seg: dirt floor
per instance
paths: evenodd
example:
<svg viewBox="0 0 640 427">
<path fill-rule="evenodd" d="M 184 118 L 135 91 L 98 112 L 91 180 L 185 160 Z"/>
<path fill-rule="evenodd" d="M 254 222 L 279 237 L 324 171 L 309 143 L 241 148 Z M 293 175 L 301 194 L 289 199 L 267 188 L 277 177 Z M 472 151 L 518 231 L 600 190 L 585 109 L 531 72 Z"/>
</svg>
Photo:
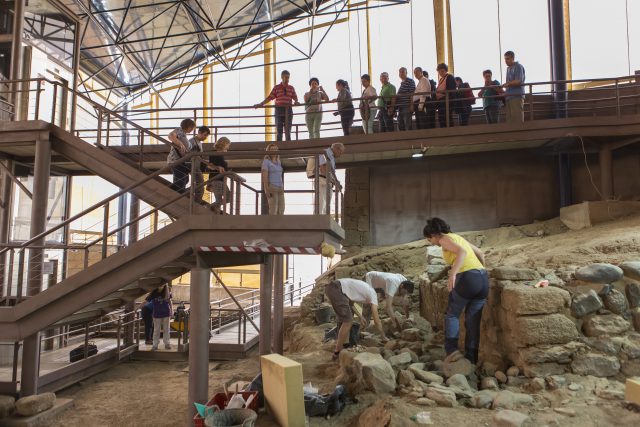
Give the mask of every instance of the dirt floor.
<svg viewBox="0 0 640 427">
<path fill-rule="evenodd" d="M 147 362 L 132 361 L 123 363 L 112 369 L 58 393 L 62 397 L 72 397 L 75 401 L 75 408 L 63 414 L 54 427 L 67 427 L 96 425 L 111 426 L 185 426 L 188 382 L 187 363 Z M 464 234 L 486 251 L 489 265 L 513 265 L 557 270 L 564 268 L 570 269 L 593 262 L 607 262 L 616 263 L 627 260 L 640 260 L 640 215 L 578 231 L 567 230 L 557 219 L 519 227 L 510 227 Z M 536 395 L 534 405 L 518 410 L 528 413 L 536 425 L 587 427 L 592 426 L 640 426 L 640 414 L 629 408 L 621 400 L 607 400 L 595 395 L 593 391 L 598 378 L 572 376 L 571 381 L 584 384 L 583 392 L 571 392 L 565 388 Z M 421 411 L 430 411 L 434 426 L 491 426 L 495 411 L 460 407 L 421 407 L 409 403 L 409 399 L 391 396 L 385 404 L 391 414 L 391 426 L 407 426 L 418 425 L 409 418 Z M 296 341 L 295 350 L 299 353 L 287 355 L 302 363 L 305 381 L 319 387 L 321 392 L 328 392 L 333 389 L 338 368 L 331 360 L 330 345 L 321 343 L 322 328 L 309 326 L 301 343 Z M 259 358 L 255 356 L 236 362 L 212 362 L 209 377 L 210 395 L 222 391 L 222 383 L 231 380 L 250 381 L 259 371 Z M 363 410 L 383 397 L 370 394 L 358 395 L 358 402 L 347 406 L 343 413 L 331 419 L 311 418 L 309 426 L 357 426 L 357 419 Z M 423 241 L 406 246 L 384 249 L 399 254 L 408 276 L 418 276 L 424 269 L 425 251 Z M 277 426 L 267 414 L 262 413 L 257 425 L 261 427 Z M 551 409 L 560 406 L 575 410 L 575 416 L 562 415 Z"/>
</svg>

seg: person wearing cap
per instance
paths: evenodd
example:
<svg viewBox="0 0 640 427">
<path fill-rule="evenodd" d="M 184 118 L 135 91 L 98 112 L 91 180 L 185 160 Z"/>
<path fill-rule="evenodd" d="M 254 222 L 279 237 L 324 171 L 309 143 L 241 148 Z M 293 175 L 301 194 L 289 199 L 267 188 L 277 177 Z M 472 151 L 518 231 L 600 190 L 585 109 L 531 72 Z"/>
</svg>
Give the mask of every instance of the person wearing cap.
<svg viewBox="0 0 640 427">
<path fill-rule="evenodd" d="M 408 296 L 414 292 L 414 283 L 406 279 L 402 274 L 386 272 L 371 271 L 366 273 L 365 280 L 370 286 L 384 295 L 385 299 L 385 311 L 391 320 L 392 318 L 399 331 L 402 330 L 400 322 L 393 309 L 393 300 L 395 296 L 402 298 L 402 304 L 405 316 L 408 317 L 409 313 L 409 303 Z"/>
<path fill-rule="evenodd" d="M 339 329 L 333 359 L 337 360 L 340 352 L 343 348 L 348 339 L 351 329 L 354 312 L 360 319 L 362 331 L 366 328 L 369 322 L 356 310 L 353 310 L 352 305 L 357 302 L 362 305 L 364 309 L 371 309 L 373 320 L 376 328 L 382 338 L 383 342 L 387 341 L 378 313 L 378 300 L 376 292 L 372 287 L 365 282 L 360 280 L 349 278 L 342 278 L 330 282 L 325 288 L 325 293 L 331 304 L 336 314 L 337 320 L 341 325 Z"/>
</svg>

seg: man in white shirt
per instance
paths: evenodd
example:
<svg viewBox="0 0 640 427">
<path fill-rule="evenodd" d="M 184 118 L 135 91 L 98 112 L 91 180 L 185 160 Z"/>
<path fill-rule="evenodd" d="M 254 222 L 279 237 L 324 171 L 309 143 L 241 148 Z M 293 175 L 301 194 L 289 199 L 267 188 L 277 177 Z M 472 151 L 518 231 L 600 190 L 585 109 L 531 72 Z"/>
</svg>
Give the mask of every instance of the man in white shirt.
<svg viewBox="0 0 640 427">
<path fill-rule="evenodd" d="M 383 341 L 387 341 L 377 310 L 378 305 L 378 301 L 376 293 L 374 289 L 366 283 L 360 280 L 348 278 L 333 280 L 325 287 L 325 292 L 336 314 L 337 320 L 341 324 L 336 341 L 336 346 L 332 359 L 337 360 L 340 352 L 348 339 L 352 324 L 354 311 L 352 308 L 353 303 L 363 304 L 363 308 L 370 306 L 374 323 Z M 356 315 L 360 318 L 362 329 L 368 327 L 368 322 L 355 310 Z"/>
<path fill-rule="evenodd" d="M 396 296 L 402 299 L 402 304 L 405 316 L 409 316 L 409 300 L 408 296 L 413 293 L 414 287 L 414 283 L 406 279 L 402 274 L 376 271 L 371 271 L 365 274 L 365 280 L 370 286 L 376 290 L 380 290 L 384 293 L 385 299 L 385 311 L 390 318 L 393 319 L 398 329 L 401 330 L 400 322 L 393 309 L 393 300 Z"/>
<path fill-rule="evenodd" d="M 424 76 L 423 71 L 421 67 L 416 67 L 414 70 L 414 77 L 416 78 L 417 84 L 415 93 L 421 95 L 413 95 L 413 107 L 416 119 L 416 127 L 419 129 L 427 129 L 427 120 L 426 101 L 431 100 L 431 94 L 432 88 L 428 78 Z"/>
<path fill-rule="evenodd" d="M 326 156 L 319 156 L 319 182 L 319 214 L 323 215 L 329 213 L 327 210 L 327 185 L 333 184 L 336 188 L 337 191 L 341 191 L 342 187 L 335 174 L 336 166 L 336 159 L 342 156 L 345 150 L 345 146 L 341 143 L 333 143 L 331 147 L 325 150 Z M 327 161 L 331 163 L 331 168 L 327 168 Z"/>
</svg>

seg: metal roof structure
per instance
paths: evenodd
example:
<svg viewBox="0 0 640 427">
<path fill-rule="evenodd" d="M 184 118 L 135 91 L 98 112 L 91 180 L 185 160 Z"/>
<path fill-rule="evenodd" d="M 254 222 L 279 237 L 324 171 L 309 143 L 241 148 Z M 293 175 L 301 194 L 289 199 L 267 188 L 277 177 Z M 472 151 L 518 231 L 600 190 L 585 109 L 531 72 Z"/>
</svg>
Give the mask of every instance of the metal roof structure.
<svg viewBox="0 0 640 427">
<path fill-rule="evenodd" d="M 262 43 L 268 39 L 280 40 L 290 45 L 299 54 L 299 58 L 287 58 L 287 62 L 308 59 L 313 55 L 335 22 L 349 11 L 383 7 L 406 3 L 411 0 L 379 0 L 375 2 L 342 0 L 35 0 L 28 3 L 25 31 L 32 42 L 64 62 L 72 55 L 75 24 L 69 17 L 76 17 L 81 38 L 81 70 L 105 86 L 97 90 L 115 91 L 120 95 L 130 94 L 171 78 L 186 86 L 200 74 L 206 65 L 213 63 L 220 64 L 225 71 L 249 67 L 243 61 L 254 52 L 259 52 Z M 282 36 L 291 31 L 291 26 L 301 22 L 311 33 L 307 46 L 296 46 Z"/>
</svg>

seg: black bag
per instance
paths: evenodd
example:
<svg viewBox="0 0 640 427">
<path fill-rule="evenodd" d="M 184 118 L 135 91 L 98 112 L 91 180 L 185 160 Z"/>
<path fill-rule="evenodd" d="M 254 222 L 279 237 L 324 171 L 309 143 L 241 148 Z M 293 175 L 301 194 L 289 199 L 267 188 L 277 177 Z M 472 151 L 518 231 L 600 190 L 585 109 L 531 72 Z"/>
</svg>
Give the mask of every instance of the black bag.
<svg viewBox="0 0 640 427">
<path fill-rule="evenodd" d="M 69 354 L 71 364 L 72 363 L 84 359 L 85 355 L 85 345 L 83 344 L 71 350 Z M 90 356 L 97 354 L 98 352 L 97 346 L 93 342 L 89 342 L 87 346 L 88 350 L 87 354 Z"/>
<path fill-rule="evenodd" d="M 340 413 L 348 402 L 344 385 L 337 385 L 333 393 L 329 394 L 321 395 L 313 393 L 304 393 L 305 414 L 310 417 L 315 416 L 321 416 L 325 417 L 334 415 Z"/>
</svg>

